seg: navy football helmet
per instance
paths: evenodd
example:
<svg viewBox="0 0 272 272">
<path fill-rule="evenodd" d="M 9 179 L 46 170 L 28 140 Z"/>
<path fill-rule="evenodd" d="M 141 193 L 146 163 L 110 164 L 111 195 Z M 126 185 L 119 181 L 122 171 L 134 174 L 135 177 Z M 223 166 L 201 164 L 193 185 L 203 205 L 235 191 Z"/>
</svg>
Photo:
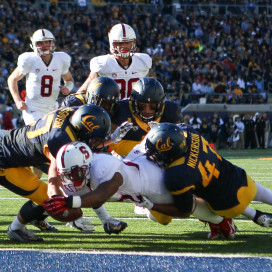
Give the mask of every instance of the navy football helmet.
<svg viewBox="0 0 272 272">
<path fill-rule="evenodd" d="M 85 104 L 86 104 L 85 98 L 85 94 L 81 93 L 79 94 L 71 94 L 65 97 L 61 104 L 61 107 L 68 107 L 81 106 Z"/>
<path fill-rule="evenodd" d="M 86 95 L 86 100 L 88 104 L 94 104 L 102 107 L 103 108 L 112 116 L 115 111 L 117 102 L 119 101 L 120 93 L 120 89 L 118 85 L 112 78 L 106 77 L 97 77 L 92 80 L 88 87 Z"/>
<path fill-rule="evenodd" d="M 102 108 L 96 105 L 90 104 L 85 104 L 87 105 L 80 106 L 74 113 L 71 117 L 70 122 L 78 138 L 78 140 L 82 141 L 86 143 L 90 146 L 95 148 L 101 144 L 106 140 L 107 140 L 110 134 L 111 124 L 111 120 L 109 114 Z"/>
<path fill-rule="evenodd" d="M 163 112 L 163 107 L 165 103 L 165 95 L 164 90 L 161 84 L 154 78 L 148 77 L 144 77 L 134 84 L 132 90 L 130 98 L 134 114 L 138 115 L 142 120 L 142 121 L 147 122 L 152 121 L 159 117 Z M 154 113 L 145 113 L 141 106 L 138 102 L 146 103 L 150 104 L 150 109 L 154 109 Z"/>
<path fill-rule="evenodd" d="M 184 156 L 187 151 L 187 144 L 186 139 L 187 135 L 181 128 L 174 124 L 170 123 L 159 123 L 151 129 L 147 135 L 146 144 L 145 143 L 146 154 L 147 158 L 158 163 L 161 167 L 162 166 L 166 167 L 174 161 Z"/>
</svg>

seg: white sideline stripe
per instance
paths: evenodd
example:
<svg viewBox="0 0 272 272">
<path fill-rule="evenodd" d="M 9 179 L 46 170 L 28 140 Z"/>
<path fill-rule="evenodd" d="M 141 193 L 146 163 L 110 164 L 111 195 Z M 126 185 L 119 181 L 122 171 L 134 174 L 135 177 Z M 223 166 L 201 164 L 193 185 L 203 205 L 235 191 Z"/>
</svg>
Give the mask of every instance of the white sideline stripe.
<svg viewBox="0 0 272 272">
<path fill-rule="evenodd" d="M 101 255 L 107 254 L 112 255 L 125 255 L 156 256 L 181 256 L 188 257 L 186 256 L 193 257 L 203 257 L 224 258 L 247 258 L 256 259 L 254 258 L 261 259 L 268 259 L 272 260 L 272 257 L 262 257 L 243 254 L 218 254 L 196 253 L 180 253 L 152 252 L 142 252 L 124 251 L 126 252 L 120 251 L 92 251 L 94 252 L 86 251 L 75 251 L 53 250 L 40 250 L 26 249 L 4 248 L 0 248 L 0 251 L 27 251 L 38 252 L 54 254 L 60 254 L 58 253 L 66 254 L 70 253 L 74 254 Z"/>
</svg>

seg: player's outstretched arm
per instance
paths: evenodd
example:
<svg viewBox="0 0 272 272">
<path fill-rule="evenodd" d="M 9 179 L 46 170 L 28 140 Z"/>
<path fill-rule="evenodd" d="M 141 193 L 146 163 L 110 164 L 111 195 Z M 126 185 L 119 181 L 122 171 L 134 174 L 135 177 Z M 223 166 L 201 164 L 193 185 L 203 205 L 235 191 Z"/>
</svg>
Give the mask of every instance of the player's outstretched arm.
<svg viewBox="0 0 272 272">
<path fill-rule="evenodd" d="M 119 172 L 116 172 L 111 180 L 102 183 L 93 191 L 81 196 L 68 196 L 70 197 L 56 196 L 51 198 L 45 201 L 43 206 L 45 210 L 53 214 L 59 213 L 64 211 L 70 208 L 79 208 L 83 207 L 88 208 L 92 208 L 97 207 L 102 205 L 113 195 L 117 192 L 119 188 L 123 183 L 123 178 Z"/>
</svg>

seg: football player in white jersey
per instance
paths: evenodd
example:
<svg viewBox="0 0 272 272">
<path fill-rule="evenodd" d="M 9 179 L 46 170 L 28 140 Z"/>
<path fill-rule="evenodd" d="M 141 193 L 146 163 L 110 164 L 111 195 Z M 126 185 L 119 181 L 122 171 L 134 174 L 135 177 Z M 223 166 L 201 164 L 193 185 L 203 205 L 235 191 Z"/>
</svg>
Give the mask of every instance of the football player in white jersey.
<svg viewBox="0 0 272 272">
<path fill-rule="evenodd" d="M 46 114 L 58 107 L 57 101 L 56 101 L 60 92 L 65 95 L 68 95 L 73 88 L 74 84 L 74 80 L 69 70 L 71 62 L 71 58 L 67 53 L 61 52 L 54 52 L 55 48 L 55 37 L 49 30 L 43 29 L 39 29 L 30 37 L 31 42 L 30 46 L 34 52 L 26 52 L 18 56 L 17 66 L 8 79 L 8 86 L 14 101 L 18 109 L 22 111 L 23 118 L 26 125 L 28 125 L 35 122 Z M 24 102 L 19 93 L 18 82 L 26 76 L 26 96 Z M 45 221 L 43 221 L 36 227 L 48 228 L 48 230 L 53 230 L 56 229 Z M 42 171 L 37 168 L 33 168 L 34 173 L 41 179 Z M 61 82 L 61 77 L 64 82 L 64 86 L 60 86 Z"/>
<path fill-rule="evenodd" d="M 121 99 L 129 98 L 133 83 L 138 81 L 141 78 L 147 76 L 152 66 L 152 59 L 148 54 L 142 53 L 136 53 L 136 35 L 132 27 L 126 24 L 121 23 L 113 26 L 108 34 L 111 54 L 104 55 L 92 58 L 90 62 L 90 74 L 88 78 L 78 90 L 77 93 L 81 93 L 86 91 L 92 79 L 99 76 L 105 76 L 113 78 L 118 84 L 121 90 Z"/>
<path fill-rule="evenodd" d="M 130 157 L 131 159 L 120 160 L 113 156 L 105 154 L 93 154 L 91 165 L 87 165 L 85 156 L 92 153 L 90 149 L 86 144 L 83 148 L 73 148 L 74 142 L 63 146 L 58 152 L 56 159 L 58 172 L 61 178 L 64 189 L 68 197 L 56 196 L 45 202 L 44 207 L 48 212 L 55 213 L 66 210 L 70 206 L 95 207 L 103 204 L 107 201 L 131 201 L 139 203 L 146 197 L 153 203 L 160 204 L 167 204 L 168 209 L 174 208 L 172 196 L 165 187 L 163 180 L 163 170 L 158 167 L 154 162 L 148 160 L 140 148 L 134 148 Z M 217 215 L 210 211 L 206 203 L 200 199 L 195 199 L 195 207 L 192 214 L 197 218 L 228 228 L 227 219 Z M 165 225 L 171 222 L 172 217 L 163 214 L 150 209 L 148 216 L 151 219 Z"/>
<path fill-rule="evenodd" d="M 71 58 L 66 52 L 54 52 L 55 48 L 55 37 L 51 32 L 45 29 L 36 30 L 31 38 L 31 47 L 35 52 L 25 52 L 18 57 L 17 67 L 8 78 L 8 86 L 16 105 L 19 110 L 23 111 L 23 118 L 26 125 L 27 125 L 36 121 L 52 110 L 57 109 L 57 103 L 56 101 L 60 92 L 65 95 L 68 95 L 73 88 L 74 84 L 73 78 L 69 70 L 71 62 Z M 19 94 L 18 83 L 23 77 L 26 77 L 26 97 L 24 102 Z M 61 82 L 61 77 L 66 85 L 60 86 Z"/>
</svg>

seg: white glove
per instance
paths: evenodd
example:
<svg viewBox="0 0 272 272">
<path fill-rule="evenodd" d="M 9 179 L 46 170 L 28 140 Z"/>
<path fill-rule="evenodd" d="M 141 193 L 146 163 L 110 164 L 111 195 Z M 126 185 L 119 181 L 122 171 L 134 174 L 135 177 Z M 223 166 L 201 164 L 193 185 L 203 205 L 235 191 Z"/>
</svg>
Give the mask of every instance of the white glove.
<svg viewBox="0 0 272 272">
<path fill-rule="evenodd" d="M 72 228 L 74 227 L 80 230 L 80 231 L 88 233 L 89 232 L 95 232 L 94 225 L 92 225 L 90 220 L 89 219 L 85 217 L 82 217 L 74 221 L 70 222 L 67 223 L 66 226 L 70 226 Z"/>
<path fill-rule="evenodd" d="M 127 121 L 125 122 L 124 122 L 117 128 L 116 129 L 111 135 L 111 140 L 116 144 L 121 141 L 123 137 L 127 134 L 127 132 L 133 128 L 133 123 Z"/>
<path fill-rule="evenodd" d="M 148 209 L 152 209 L 154 207 L 154 203 L 150 201 L 147 197 L 143 196 L 142 197 L 142 201 L 135 204 L 138 206 L 143 207 L 144 207 Z"/>
<path fill-rule="evenodd" d="M 151 121 L 149 122 L 148 123 L 148 124 L 151 129 L 159 123 L 155 121 Z"/>
</svg>

